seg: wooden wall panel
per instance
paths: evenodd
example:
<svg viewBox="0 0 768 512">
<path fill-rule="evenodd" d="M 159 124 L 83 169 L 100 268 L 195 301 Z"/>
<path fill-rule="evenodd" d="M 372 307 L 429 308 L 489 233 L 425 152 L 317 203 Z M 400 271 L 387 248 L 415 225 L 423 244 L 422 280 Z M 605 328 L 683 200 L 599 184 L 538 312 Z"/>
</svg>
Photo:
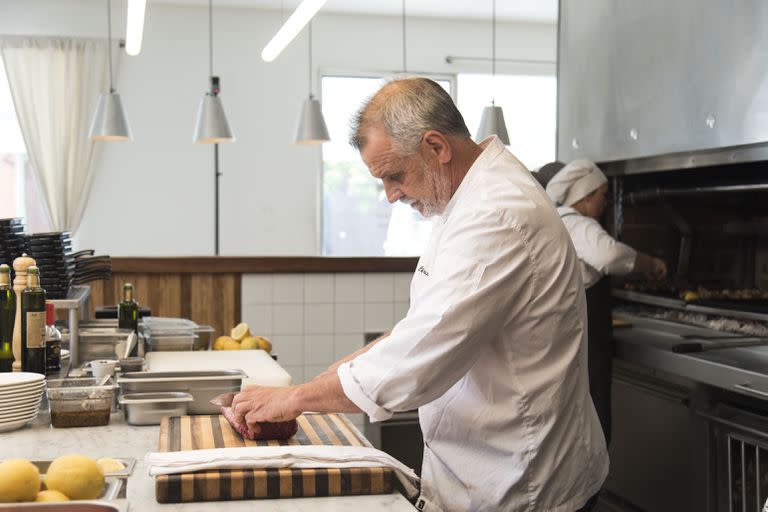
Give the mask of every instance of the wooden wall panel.
<svg viewBox="0 0 768 512">
<path fill-rule="evenodd" d="M 135 296 L 140 305 L 150 308 L 154 316 L 182 318 L 188 318 L 199 324 L 213 326 L 217 335 L 227 333 L 239 320 L 240 314 L 241 274 L 142 274 L 132 273 L 113 273 L 111 280 L 90 282 L 91 294 L 89 305 L 89 317 L 94 318 L 96 309 L 117 304 L 121 297 L 123 284 L 130 281 L 134 286 Z"/>
</svg>

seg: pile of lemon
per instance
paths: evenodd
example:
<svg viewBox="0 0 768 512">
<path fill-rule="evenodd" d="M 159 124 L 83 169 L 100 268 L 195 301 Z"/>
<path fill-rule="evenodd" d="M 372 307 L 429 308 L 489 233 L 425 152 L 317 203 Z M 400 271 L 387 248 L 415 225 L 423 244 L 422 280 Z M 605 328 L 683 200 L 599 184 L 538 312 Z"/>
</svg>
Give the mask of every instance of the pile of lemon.
<svg viewBox="0 0 768 512">
<path fill-rule="evenodd" d="M 272 350 L 272 343 L 266 338 L 262 336 L 254 336 L 247 323 L 241 322 L 232 329 L 229 336 L 219 336 L 215 341 L 213 345 L 213 350 L 228 350 L 259 349 L 264 350 L 270 354 Z"/>
<path fill-rule="evenodd" d="M 8 503 L 19 502 L 55 502 L 75 500 L 88 500 L 97 498 L 101 495 L 105 480 L 105 474 L 124 469 L 123 463 L 115 459 L 107 458 L 95 460 L 86 456 L 74 454 L 59 457 L 52 461 L 42 479 L 38 467 L 29 461 L 22 459 L 11 459 L 0 463 L 0 502 Z"/>
</svg>

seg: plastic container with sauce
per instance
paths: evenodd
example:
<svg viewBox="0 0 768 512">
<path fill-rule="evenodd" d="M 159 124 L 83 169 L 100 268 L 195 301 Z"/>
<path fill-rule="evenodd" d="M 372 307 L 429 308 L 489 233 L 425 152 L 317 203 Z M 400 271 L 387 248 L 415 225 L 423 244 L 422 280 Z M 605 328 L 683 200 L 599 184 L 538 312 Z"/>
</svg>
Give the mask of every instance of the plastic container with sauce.
<svg viewBox="0 0 768 512">
<path fill-rule="evenodd" d="M 49 402 L 52 426 L 57 428 L 99 426 L 108 424 L 113 401 L 115 386 L 111 380 L 106 385 L 98 386 L 95 378 L 70 378 L 68 379 L 52 379 L 47 381 L 47 396 Z"/>
</svg>

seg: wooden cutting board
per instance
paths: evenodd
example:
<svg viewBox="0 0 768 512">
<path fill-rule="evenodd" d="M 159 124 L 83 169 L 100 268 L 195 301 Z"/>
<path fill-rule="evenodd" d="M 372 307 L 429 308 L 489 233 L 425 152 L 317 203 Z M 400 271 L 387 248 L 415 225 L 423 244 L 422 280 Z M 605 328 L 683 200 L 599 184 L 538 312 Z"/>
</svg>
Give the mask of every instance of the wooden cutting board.
<svg viewBox="0 0 768 512">
<path fill-rule="evenodd" d="M 209 470 L 183 474 L 156 476 L 156 498 L 159 503 L 171 503 L 313 496 L 330 496 L 392 493 L 394 488 L 394 472 L 387 468 L 341 468 L 312 469 L 277 468 L 245 470 Z M 305 414 L 298 418 L 298 433 L 290 439 L 283 441 L 253 441 L 245 439 L 235 431 L 222 415 L 207 415 L 172 417 L 163 418 L 160 429 L 159 448 L 160 452 L 231 447 L 293 445 L 335 445 L 372 446 L 344 416 L 337 414 Z"/>
</svg>

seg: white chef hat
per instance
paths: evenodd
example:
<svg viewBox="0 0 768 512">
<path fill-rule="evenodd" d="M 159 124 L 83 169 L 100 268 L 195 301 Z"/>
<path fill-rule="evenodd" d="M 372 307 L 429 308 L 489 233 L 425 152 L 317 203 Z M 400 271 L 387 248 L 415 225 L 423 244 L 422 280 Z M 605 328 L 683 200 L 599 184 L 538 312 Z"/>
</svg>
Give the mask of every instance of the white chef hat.
<svg viewBox="0 0 768 512">
<path fill-rule="evenodd" d="M 579 201 L 607 182 L 607 178 L 597 166 L 589 160 L 579 159 L 569 163 L 558 172 L 548 183 L 546 187 L 546 192 L 555 203 L 559 205 L 571 206 Z"/>
</svg>

